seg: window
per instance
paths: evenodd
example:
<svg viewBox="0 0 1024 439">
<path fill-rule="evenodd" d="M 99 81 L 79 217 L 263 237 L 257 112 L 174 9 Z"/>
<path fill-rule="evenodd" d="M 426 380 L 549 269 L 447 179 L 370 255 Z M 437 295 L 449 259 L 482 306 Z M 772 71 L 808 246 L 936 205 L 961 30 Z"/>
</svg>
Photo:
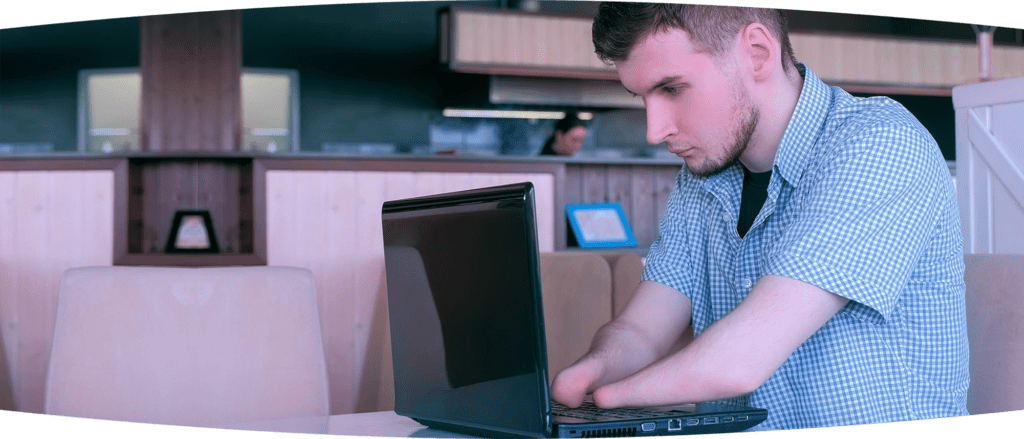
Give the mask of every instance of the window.
<svg viewBox="0 0 1024 439">
<path fill-rule="evenodd" d="M 140 134 L 141 92 L 141 76 L 137 68 L 91 69 L 79 71 L 79 111 L 78 151 L 92 153 L 133 152 L 142 150 Z M 241 78 L 242 133 L 239 147 L 241 151 L 278 153 L 299 151 L 298 124 L 298 71 L 290 69 L 243 68 Z"/>
<path fill-rule="evenodd" d="M 78 149 L 82 152 L 116 152 L 141 150 L 139 126 L 141 102 L 141 78 L 137 68 L 84 70 L 79 73 L 79 110 Z"/>
<path fill-rule="evenodd" d="M 240 149 L 244 151 L 263 152 L 286 152 L 299 150 L 298 133 L 298 76 L 297 70 L 244 68 L 241 79 L 241 89 L 243 128 Z"/>
</svg>

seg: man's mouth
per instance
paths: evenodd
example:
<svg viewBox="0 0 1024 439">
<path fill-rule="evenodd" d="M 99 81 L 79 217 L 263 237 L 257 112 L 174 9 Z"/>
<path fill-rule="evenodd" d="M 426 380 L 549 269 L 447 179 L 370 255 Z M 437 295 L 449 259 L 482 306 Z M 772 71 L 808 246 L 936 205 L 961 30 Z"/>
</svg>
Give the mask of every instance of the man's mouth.
<svg viewBox="0 0 1024 439">
<path fill-rule="evenodd" d="M 675 155 L 682 158 L 688 155 L 692 152 L 693 148 L 669 146 L 668 150 Z"/>
</svg>

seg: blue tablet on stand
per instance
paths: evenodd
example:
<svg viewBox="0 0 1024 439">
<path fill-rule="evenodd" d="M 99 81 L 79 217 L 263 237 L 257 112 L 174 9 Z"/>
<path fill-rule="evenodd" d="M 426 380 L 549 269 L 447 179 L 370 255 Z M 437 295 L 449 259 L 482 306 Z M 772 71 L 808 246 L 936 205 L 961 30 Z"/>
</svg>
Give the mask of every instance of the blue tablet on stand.
<svg viewBox="0 0 1024 439">
<path fill-rule="evenodd" d="M 566 206 L 566 214 L 578 244 L 582 248 L 597 248 L 636 247 L 636 241 L 622 207 L 617 203 L 603 203 L 601 204 L 570 204 Z"/>
</svg>

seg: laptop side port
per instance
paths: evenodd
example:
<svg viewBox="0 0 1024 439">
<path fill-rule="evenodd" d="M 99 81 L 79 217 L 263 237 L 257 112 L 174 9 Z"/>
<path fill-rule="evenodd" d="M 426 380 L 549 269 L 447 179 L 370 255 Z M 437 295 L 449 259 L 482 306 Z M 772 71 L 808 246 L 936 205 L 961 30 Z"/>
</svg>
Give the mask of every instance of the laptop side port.
<svg viewBox="0 0 1024 439">
<path fill-rule="evenodd" d="M 678 419 L 671 419 L 668 423 L 668 431 L 677 431 L 682 429 L 682 420 Z"/>
<path fill-rule="evenodd" d="M 641 425 L 641 430 L 645 432 L 655 431 L 656 427 L 656 423 L 654 422 L 646 422 L 642 424 Z"/>
</svg>

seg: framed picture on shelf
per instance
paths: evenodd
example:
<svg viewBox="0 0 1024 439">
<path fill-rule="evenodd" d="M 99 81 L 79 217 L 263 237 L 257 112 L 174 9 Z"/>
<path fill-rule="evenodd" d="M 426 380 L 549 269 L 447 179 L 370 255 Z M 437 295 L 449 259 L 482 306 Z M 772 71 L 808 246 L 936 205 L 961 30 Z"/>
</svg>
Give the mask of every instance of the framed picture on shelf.
<svg viewBox="0 0 1024 439">
<path fill-rule="evenodd" d="M 219 248 L 214 232 L 212 220 L 209 211 L 203 210 L 180 210 L 175 213 L 165 249 L 165 253 L 219 253 Z"/>
</svg>

